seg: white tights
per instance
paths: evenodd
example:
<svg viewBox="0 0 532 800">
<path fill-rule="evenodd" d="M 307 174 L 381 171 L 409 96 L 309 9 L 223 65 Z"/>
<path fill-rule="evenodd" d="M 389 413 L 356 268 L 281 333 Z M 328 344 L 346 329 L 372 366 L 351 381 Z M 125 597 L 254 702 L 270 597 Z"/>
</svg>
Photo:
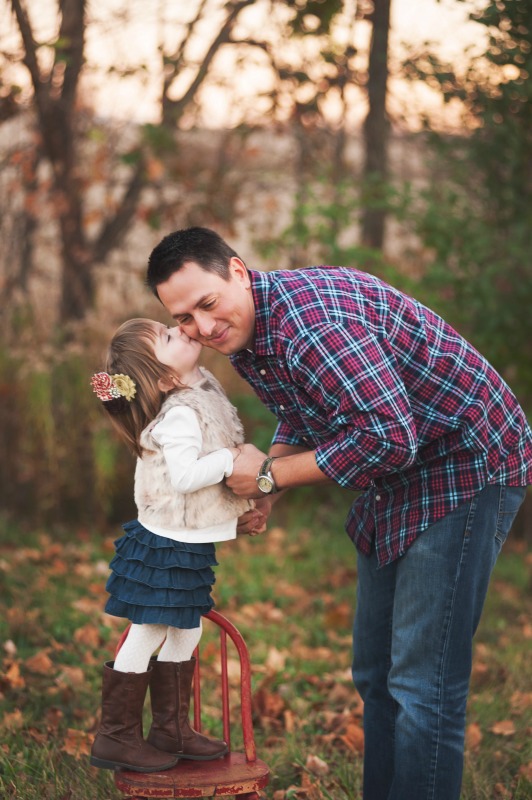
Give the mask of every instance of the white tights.
<svg viewBox="0 0 532 800">
<path fill-rule="evenodd" d="M 181 629 L 161 624 L 132 624 L 126 638 L 115 659 L 114 669 L 123 672 L 143 673 L 147 671 L 150 657 L 162 643 L 158 660 L 165 661 L 181 662 L 190 660 L 195 649 L 200 640 L 202 632 L 202 626 L 201 621 L 199 627 L 192 629 Z"/>
</svg>

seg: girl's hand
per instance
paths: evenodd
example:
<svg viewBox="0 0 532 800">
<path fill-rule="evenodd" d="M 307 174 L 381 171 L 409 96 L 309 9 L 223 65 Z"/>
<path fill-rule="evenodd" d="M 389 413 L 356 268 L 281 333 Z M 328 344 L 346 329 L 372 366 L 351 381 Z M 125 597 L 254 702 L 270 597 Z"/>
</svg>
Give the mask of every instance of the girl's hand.
<svg viewBox="0 0 532 800">
<path fill-rule="evenodd" d="M 255 536 L 265 531 L 267 527 L 267 522 L 271 509 L 272 504 L 269 498 L 261 499 L 255 501 L 255 507 L 241 516 L 238 520 L 237 529 L 237 534 Z"/>
</svg>

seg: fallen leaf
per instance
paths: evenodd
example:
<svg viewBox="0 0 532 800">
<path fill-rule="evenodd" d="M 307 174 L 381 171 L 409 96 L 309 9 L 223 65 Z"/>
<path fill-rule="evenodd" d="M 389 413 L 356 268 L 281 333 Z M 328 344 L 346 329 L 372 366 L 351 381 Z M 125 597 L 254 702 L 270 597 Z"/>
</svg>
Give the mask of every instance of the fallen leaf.
<svg viewBox="0 0 532 800">
<path fill-rule="evenodd" d="M 23 608 L 17 605 L 5 611 L 6 618 L 10 625 L 11 629 L 26 630 L 37 622 L 40 612 L 38 608 L 32 609 Z"/>
<path fill-rule="evenodd" d="M 47 710 L 46 715 L 46 721 L 48 730 L 52 733 L 58 732 L 57 731 L 60 723 L 64 716 L 63 712 L 59 708 L 52 707 Z"/>
<path fill-rule="evenodd" d="M 237 681 L 240 677 L 240 663 L 239 659 L 235 658 L 228 658 L 226 663 L 227 665 L 227 671 L 228 677 L 230 681 Z M 221 663 L 219 662 L 214 665 L 215 670 L 217 674 L 221 674 Z"/>
<path fill-rule="evenodd" d="M 100 646 L 100 635 L 99 630 L 94 624 L 89 623 L 76 630 L 73 637 L 75 642 L 96 648 Z"/>
<path fill-rule="evenodd" d="M 466 749 L 472 751 L 476 751 L 479 747 L 483 737 L 480 727 L 477 723 L 472 723 L 467 726 L 465 739 L 466 743 Z"/>
<path fill-rule="evenodd" d="M 287 651 L 281 651 L 274 647 L 270 647 L 266 660 L 265 665 L 267 669 L 275 673 L 282 671 L 285 666 L 287 655 Z"/>
<path fill-rule="evenodd" d="M 356 701 L 357 695 L 352 683 L 346 685 L 339 682 L 335 682 L 327 695 L 328 701 L 332 707 L 344 706 L 344 707 L 352 701 Z M 340 680 L 342 680 L 344 676 L 340 676 Z"/>
<path fill-rule="evenodd" d="M 69 567 L 67 563 L 63 560 L 59 558 L 55 558 L 52 562 L 48 571 L 48 574 L 54 576 L 59 576 L 67 574 L 69 571 Z"/>
<path fill-rule="evenodd" d="M 295 732 L 297 722 L 295 714 L 289 709 L 285 709 L 283 714 L 284 724 L 285 729 L 288 734 L 291 734 Z"/>
<path fill-rule="evenodd" d="M 475 644 L 474 651 L 474 657 L 480 659 L 486 659 L 490 655 L 490 651 L 488 647 L 485 643 L 479 642 Z"/>
<path fill-rule="evenodd" d="M 349 724 L 346 729 L 345 733 L 339 737 L 346 745 L 351 750 L 358 753 L 362 753 L 364 749 L 364 733 L 362 728 L 355 724 Z"/>
<path fill-rule="evenodd" d="M 101 603 L 100 599 L 92 599 L 85 597 L 83 597 L 71 603 L 72 608 L 88 616 L 92 616 L 96 612 L 101 611 Z"/>
<path fill-rule="evenodd" d="M 291 651 L 292 656 L 308 662 L 322 661 L 334 664 L 339 656 L 336 654 L 329 648 L 323 646 L 317 647 L 311 647 L 301 644 L 295 644 Z"/>
<path fill-rule="evenodd" d="M 532 707 L 532 692 L 525 692 L 515 691 L 512 695 L 510 701 L 511 707 L 513 711 L 520 713 L 531 707 Z"/>
<path fill-rule="evenodd" d="M 296 795 L 299 797 L 305 798 L 305 800 L 323 800 L 323 795 L 319 786 L 315 784 L 312 778 L 308 773 L 304 772 L 301 777 L 301 790 L 305 793 Z"/>
<path fill-rule="evenodd" d="M 75 729 L 68 728 L 66 737 L 61 750 L 79 760 L 83 756 L 87 756 L 90 754 L 93 737 L 86 733 Z"/>
<path fill-rule="evenodd" d="M 327 763 L 316 755 L 309 754 L 306 760 L 305 766 L 307 770 L 314 774 L 319 776 L 323 776 L 329 773 L 329 767 Z"/>
<path fill-rule="evenodd" d="M 352 604 L 344 602 L 333 606 L 325 615 L 324 620 L 327 630 L 334 629 L 351 629 L 352 627 L 354 610 Z"/>
<path fill-rule="evenodd" d="M 40 745 L 45 745 L 48 740 L 48 736 L 44 733 L 36 729 L 37 728 L 29 727 L 28 732 L 29 736 Z"/>
<path fill-rule="evenodd" d="M 273 602 L 270 601 L 247 604 L 241 606 L 240 613 L 252 623 L 259 618 L 264 622 L 277 623 L 281 623 L 285 622 L 285 616 L 283 610 L 275 606 Z"/>
<path fill-rule="evenodd" d="M 285 703 L 283 699 L 279 694 L 268 691 L 267 689 L 261 688 L 256 691 L 253 696 L 253 705 L 256 712 L 260 717 L 270 717 L 276 719 L 282 716 L 285 709 Z"/>
<path fill-rule="evenodd" d="M 497 722 L 488 729 L 492 732 L 497 735 L 508 736 L 514 735 L 516 730 L 513 721 L 509 720 L 504 720 Z"/>
<path fill-rule="evenodd" d="M 518 605 L 521 601 L 521 590 L 517 587 L 504 581 L 494 581 L 493 586 L 494 590 L 497 592 L 498 596 L 507 601 L 514 602 Z"/>
<path fill-rule="evenodd" d="M 15 644 L 12 640 L 8 640 L 4 642 L 3 647 L 7 655 L 12 658 L 16 656 L 17 652 L 17 648 Z"/>
<path fill-rule="evenodd" d="M 25 679 L 20 674 L 20 667 L 18 662 L 14 662 L 9 665 L 5 673 L 0 676 L 0 684 L 3 688 L 14 689 L 23 688 L 25 685 Z"/>
<path fill-rule="evenodd" d="M 306 788 L 296 786 L 291 784 L 286 791 L 285 798 L 286 796 L 286 800 L 308 800 L 308 796 Z"/>
<path fill-rule="evenodd" d="M 45 651 L 40 651 L 33 656 L 27 659 L 24 663 L 27 669 L 34 673 L 41 674 L 47 674 L 51 672 L 53 668 L 53 663 Z"/>
<path fill-rule="evenodd" d="M 475 658 L 473 662 L 471 674 L 471 678 L 472 682 L 475 686 L 479 686 L 485 684 L 489 679 L 489 667 L 485 662 Z"/>
<path fill-rule="evenodd" d="M 496 783 L 494 787 L 494 797 L 498 800 L 509 800 L 512 796 L 511 791 L 504 786 L 504 785 L 500 783 Z"/>
<path fill-rule="evenodd" d="M 75 686 L 80 687 L 85 681 L 84 671 L 79 667 L 64 666 L 54 682 L 61 688 Z"/>
<path fill-rule="evenodd" d="M 18 708 L 14 711 L 9 713 L 7 711 L 4 715 L 2 721 L 2 725 L 7 729 L 13 731 L 22 728 L 23 724 L 23 718 L 22 713 Z"/>
</svg>

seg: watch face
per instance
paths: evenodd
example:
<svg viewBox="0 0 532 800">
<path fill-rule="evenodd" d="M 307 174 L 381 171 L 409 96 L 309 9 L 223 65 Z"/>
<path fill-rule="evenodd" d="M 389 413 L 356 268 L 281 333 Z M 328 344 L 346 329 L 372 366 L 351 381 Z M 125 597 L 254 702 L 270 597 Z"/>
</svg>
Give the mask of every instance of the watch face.
<svg viewBox="0 0 532 800">
<path fill-rule="evenodd" d="M 259 490 L 265 493 L 270 493 L 273 487 L 273 483 L 271 479 L 264 475 L 262 475 L 257 478 L 257 483 Z"/>
</svg>

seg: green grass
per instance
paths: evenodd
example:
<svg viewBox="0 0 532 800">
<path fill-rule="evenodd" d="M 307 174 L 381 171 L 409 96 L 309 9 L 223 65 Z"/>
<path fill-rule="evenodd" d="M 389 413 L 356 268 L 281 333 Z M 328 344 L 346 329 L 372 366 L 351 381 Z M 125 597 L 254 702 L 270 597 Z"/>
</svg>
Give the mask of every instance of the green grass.
<svg viewBox="0 0 532 800">
<path fill-rule="evenodd" d="M 351 634 L 356 578 L 356 554 L 341 525 L 345 499 L 336 495 L 332 504 L 307 492 L 277 516 L 267 534 L 220 545 L 215 594 L 218 609 L 232 619 L 245 637 L 252 657 L 256 742 L 259 756 L 270 765 L 272 776 L 264 797 L 282 800 L 351 800 L 361 797 L 360 705 L 350 679 Z M 3 648 L 0 681 L 0 796 L 6 800 L 119 800 L 110 772 L 89 767 L 87 753 L 97 724 L 101 663 L 111 657 L 123 624 L 104 615 L 106 567 L 117 530 L 104 537 L 84 531 L 23 532 L 4 522 L 0 530 L 0 640 Z M 530 581 L 532 558 L 521 544 L 510 541 L 499 559 L 477 637 L 468 721 L 481 735 L 480 745 L 471 740 L 466 755 L 463 800 L 523 799 L 531 797 L 530 704 Z M 220 733 L 220 716 L 213 675 L 212 632 L 207 624 L 203 644 L 205 655 L 204 710 L 207 729 L 215 735 Z M 500 722 L 512 723 L 514 732 L 508 735 L 495 732 Z"/>
</svg>

